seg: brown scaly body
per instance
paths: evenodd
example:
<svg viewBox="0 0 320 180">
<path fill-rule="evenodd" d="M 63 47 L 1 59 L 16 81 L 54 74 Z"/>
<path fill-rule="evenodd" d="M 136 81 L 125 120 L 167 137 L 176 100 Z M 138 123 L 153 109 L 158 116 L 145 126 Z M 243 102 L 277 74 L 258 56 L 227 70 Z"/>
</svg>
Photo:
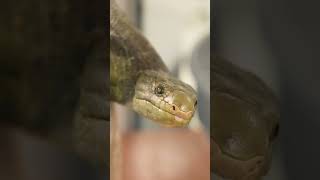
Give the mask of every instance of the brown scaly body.
<svg viewBox="0 0 320 180">
<path fill-rule="evenodd" d="M 277 135 L 278 131 L 279 112 L 277 99 L 270 88 L 255 75 L 238 67 L 219 56 L 214 56 L 211 72 L 212 73 L 211 94 L 212 101 L 211 110 L 212 115 L 211 130 L 211 155 L 212 171 L 221 176 L 237 180 L 254 180 L 258 179 L 267 173 L 270 166 L 273 141 Z"/>
</svg>

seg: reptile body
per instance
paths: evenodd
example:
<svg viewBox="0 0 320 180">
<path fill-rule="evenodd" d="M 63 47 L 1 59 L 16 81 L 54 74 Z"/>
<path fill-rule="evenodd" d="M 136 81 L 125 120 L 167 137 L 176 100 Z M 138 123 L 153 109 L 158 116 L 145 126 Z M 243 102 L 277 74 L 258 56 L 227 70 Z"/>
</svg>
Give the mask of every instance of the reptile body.
<svg viewBox="0 0 320 180">
<path fill-rule="evenodd" d="M 279 119 L 278 104 L 277 99 L 270 88 L 261 80 L 257 76 L 238 67 L 224 59 L 218 56 L 214 56 L 211 72 L 213 76 L 211 87 L 212 104 L 211 109 L 213 120 L 211 124 L 211 134 L 212 168 L 214 172 L 223 177 L 229 178 L 233 180 L 254 180 L 258 179 L 267 173 L 270 167 L 272 147 L 274 141 L 277 135 L 279 126 L 278 123 Z"/>
<path fill-rule="evenodd" d="M 114 1 L 111 1 L 110 22 L 110 100 L 116 102 L 130 106 L 141 115 L 162 125 L 168 127 L 179 127 L 186 126 L 190 121 L 196 108 L 197 101 L 195 92 L 192 87 L 177 79 L 171 75 L 159 55 L 142 34 L 129 22 L 124 14 L 120 10 Z"/>
</svg>

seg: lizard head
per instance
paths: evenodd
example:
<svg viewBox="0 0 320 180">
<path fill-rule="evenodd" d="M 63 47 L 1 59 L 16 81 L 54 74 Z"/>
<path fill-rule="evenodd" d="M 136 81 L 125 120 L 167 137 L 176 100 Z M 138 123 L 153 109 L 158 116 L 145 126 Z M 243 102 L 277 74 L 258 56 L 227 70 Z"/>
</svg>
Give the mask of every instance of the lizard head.
<svg viewBox="0 0 320 180">
<path fill-rule="evenodd" d="M 197 103 L 196 93 L 192 87 L 175 78 L 171 76 L 166 72 L 149 70 L 140 74 L 135 87 L 135 92 L 132 103 L 134 109 L 138 113 L 147 118 L 157 122 L 164 126 L 169 127 L 177 127 L 186 126 L 190 121 L 196 109 Z"/>
</svg>

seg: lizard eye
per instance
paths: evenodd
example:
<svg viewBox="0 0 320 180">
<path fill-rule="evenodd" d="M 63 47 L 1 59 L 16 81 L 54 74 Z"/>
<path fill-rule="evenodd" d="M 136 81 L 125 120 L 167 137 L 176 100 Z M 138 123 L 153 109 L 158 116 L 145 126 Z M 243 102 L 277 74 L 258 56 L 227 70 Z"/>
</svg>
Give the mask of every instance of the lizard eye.
<svg viewBox="0 0 320 180">
<path fill-rule="evenodd" d="M 162 85 L 158 85 L 155 89 L 155 93 L 156 95 L 160 95 L 164 94 L 165 89 L 164 88 Z"/>
</svg>

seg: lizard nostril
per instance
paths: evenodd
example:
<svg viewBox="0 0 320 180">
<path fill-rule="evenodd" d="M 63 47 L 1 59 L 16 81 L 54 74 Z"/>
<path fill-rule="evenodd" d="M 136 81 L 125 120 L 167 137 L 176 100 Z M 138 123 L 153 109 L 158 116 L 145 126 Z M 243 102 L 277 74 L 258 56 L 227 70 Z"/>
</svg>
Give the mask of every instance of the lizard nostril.
<svg viewBox="0 0 320 180">
<path fill-rule="evenodd" d="M 172 106 L 172 109 L 175 110 L 175 106 Z"/>
<path fill-rule="evenodd" d="M 197 105 L 197 101 L 195 101 L 194 107 L 198 106 Z"/>
</svg>

